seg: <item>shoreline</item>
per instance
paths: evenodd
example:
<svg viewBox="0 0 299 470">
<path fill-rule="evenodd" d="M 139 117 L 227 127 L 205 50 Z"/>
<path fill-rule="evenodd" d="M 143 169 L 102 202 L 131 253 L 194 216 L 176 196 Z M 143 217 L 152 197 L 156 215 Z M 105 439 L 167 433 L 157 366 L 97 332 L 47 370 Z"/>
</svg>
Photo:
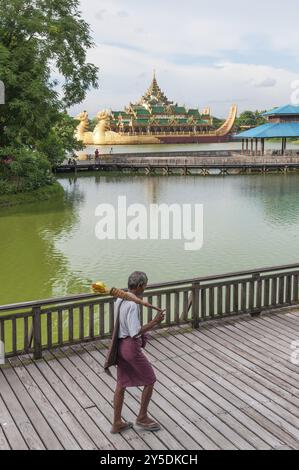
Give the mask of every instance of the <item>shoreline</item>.
<svg viewBox="0 0 299 470">
<path fill-rule="evenodd" d="M 63 197 L 65 193 L 63 188 L 57 180 L 52 185 L 48 185 L 32 191 L 0 195 L 0 209 L 2 208 L 16 206 L 24 204 L 28 204 L 33 203 L 39 201 L 46 201 L 51 199 L 55 197 Z"/>
</svg>

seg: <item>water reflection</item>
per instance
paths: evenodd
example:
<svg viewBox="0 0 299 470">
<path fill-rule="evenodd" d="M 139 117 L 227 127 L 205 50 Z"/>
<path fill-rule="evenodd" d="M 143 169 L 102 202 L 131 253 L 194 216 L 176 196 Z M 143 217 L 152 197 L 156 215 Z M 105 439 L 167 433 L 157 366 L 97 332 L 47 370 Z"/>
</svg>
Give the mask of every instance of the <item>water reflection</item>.
<svg viewBox="0 0 299 470">
<path fill-rule="evenodd" d="M 78 221 L 78 215 L 76 211 L 76 204 L 84 202 L 84 195 L 76 188 L 70 189 L 76 184 L 72 181 L 66 194 L 65 200 L 49 201 L 10 208 L 1 209 L 0 218 L 0 247 L 1 259 L 0 282 L 0 303 L 2 304 L 49 297 L 48 296 L 64 295 L 70 292 L 77 292 L 83 289 L 84 282 L 81 275 L 77 275 L 69 269 L 69 261 L 56 246 L 57 240 L 66 240 Z M 90 282 L 86 280 L 85 285 Z"/>
<path fill-rule="evenodd" d="M 281 226 L 288 226 L 297 225 L 299 220 L 299 196 L 298 175 L 292 174 L 282 174 L 278 175 L 274 174 L 273 175 L 253 176 L 243 182 L 239 187 L 242 196 L 245 200 L 249 198 L 258 204 L 260 204 L 264 211 L 265 219 L 271 224 Z"/>
<path fill-rule="evenodd" d="M 104 279 L 109 285 L 125 286 L 129 272 L 137 269 L 147 271 L 151 282 L 156 282 L 265 266 L 297 262 L 296 256 L 299 246 L 299 221 L 298 200 L 299 174 L 211 177 L 185 176 L 151 177 L 136 175 L 121 176 L 117 175 L 80 174 L 79 176 L 63 176 L 58 179 L 66 190 L 66 200 L 32 204 L 15 208 L 1 210 L 0 225 L 0 247 L 1 259 L 0 282 L 0 304 L 79 292 L 88 292 L 92 280 Z M 204 246 L 199 252 L 185 252 L 183 241 L 117 240 L 99 241 L 95 236 L 95 208 L 102 202 L 116 205 L 118 195 L 127 195 L 127 204 L 140 203 L 147 207 L 151 204 L 195 203 L 204 204 Z"/>
</svg>

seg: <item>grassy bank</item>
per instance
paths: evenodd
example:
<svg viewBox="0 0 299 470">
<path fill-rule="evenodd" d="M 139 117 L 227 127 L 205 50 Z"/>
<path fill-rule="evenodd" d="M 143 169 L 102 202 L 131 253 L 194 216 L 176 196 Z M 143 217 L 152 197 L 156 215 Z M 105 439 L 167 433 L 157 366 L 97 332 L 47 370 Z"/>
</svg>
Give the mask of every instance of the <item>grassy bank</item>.
<svg viewBox="0 0 299 470">
<path fill-rule="evenodd" d="M 26 192 L 13 194 L 0 195 L 0 208 L 3 207 L 32 203 L 39 201 L 43 201 L 52 199 L 56 197 L 64 197 L 64 190 L 61 185 L 57 182 L 53 183 L 55 184 L 48 185 L 33 191 Z"/>
</svg>

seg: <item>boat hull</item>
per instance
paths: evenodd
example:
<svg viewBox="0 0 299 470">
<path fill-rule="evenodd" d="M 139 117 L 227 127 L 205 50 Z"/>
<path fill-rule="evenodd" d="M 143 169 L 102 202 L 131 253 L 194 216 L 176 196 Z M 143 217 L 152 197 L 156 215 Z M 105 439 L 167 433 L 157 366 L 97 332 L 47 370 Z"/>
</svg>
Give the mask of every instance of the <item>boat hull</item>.
<svg viewBox="0 0 299 470">
<path fill-rule="evenodd" d="M 178 144 L 199 143 L 197 144 L 204 143 L 221 143 L 226 142 L 230 140 L 230 135 L 222 136 L 198 136 L 194 135 L 196 136 L 173 136 L 159 137 L 160 142 L 166 144 Z"/>
<path fill-rule="evenodd" d="M 127 145 L 160 144 L 190 144 L 213 143 L 222 143 L 227 142 L 231 140 L 231 134 L 223 136 L 209 135 L 176 135 L 160 136 L 156 135 L 151 138 L 147 136 L 126 136 L 122 135 L 117 138 L 110 139 L 106 137 L 105 142 L 97 142 L 98 145 L 102 144 L 109 145 Z"/>
</svg>

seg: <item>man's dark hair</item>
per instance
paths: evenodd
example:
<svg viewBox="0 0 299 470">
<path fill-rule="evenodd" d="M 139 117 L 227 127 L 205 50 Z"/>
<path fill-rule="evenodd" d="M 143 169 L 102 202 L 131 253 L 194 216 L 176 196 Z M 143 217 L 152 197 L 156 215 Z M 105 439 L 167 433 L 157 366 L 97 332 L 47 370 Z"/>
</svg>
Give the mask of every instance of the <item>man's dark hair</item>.
<svg viewBox="0 0 299 470">
<path fill-rule="evenodd" d="M 128 288 L 131 289 L 129 290 L 136 289 L 145 285 L 148 283 L 148 279 L 147 275 L 143 272 L 140 272 L 136 271 L 129 276 L 128 281 Z"/>
</svg>

